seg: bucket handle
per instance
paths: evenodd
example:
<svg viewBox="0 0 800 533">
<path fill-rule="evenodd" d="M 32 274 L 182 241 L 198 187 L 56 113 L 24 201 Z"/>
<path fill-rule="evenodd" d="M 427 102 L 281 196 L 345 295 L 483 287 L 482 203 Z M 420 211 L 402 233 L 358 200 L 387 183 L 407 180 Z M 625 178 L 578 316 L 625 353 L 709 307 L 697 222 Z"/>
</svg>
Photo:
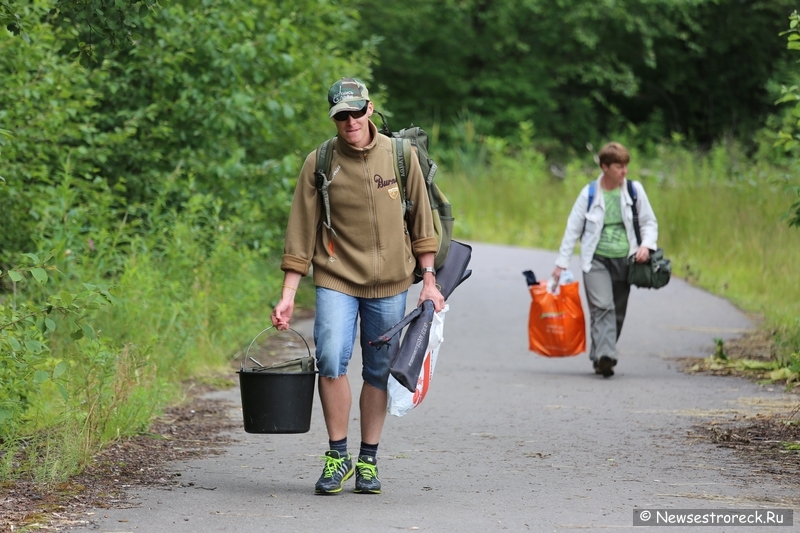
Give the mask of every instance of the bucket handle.
<svg viewBox="0 0 800 533">
<path fill-rule="evenodd" d="M 258 365 L 262 368 L 265 367 L 260 363 L 254 359 L 249 357 L 249 352 L 251 348 L 258 338 L 264 333 L 276 327 L 273 325 L 263 330 L 256 335 L 251 342 L 247 349 L 243 360 L 240 368 L 242 371 L 245 367 L 246 361 L 249 359 Z M 310 347 L 304 337 L 298 332 L 292 328 L 287 328 L 301 338 L 306 346 L 309 357 L 311 357 Z"/>
</svg>

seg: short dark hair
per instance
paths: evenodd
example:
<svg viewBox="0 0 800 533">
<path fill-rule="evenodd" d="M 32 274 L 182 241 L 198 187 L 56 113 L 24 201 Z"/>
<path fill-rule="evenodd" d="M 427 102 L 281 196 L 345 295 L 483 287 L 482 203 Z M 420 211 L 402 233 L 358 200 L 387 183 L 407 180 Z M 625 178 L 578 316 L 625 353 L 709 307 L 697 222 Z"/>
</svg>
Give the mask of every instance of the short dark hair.
<svg viewBox="0 0 800 533">
<path fill-rule="evenodd" d="M 607 166 L 616 163 L 627 165 L 630 161 L 630 154 L 626 148 L 622 144 L 615 142 L 609 142 L 600 149 L 599 156 L 599 162 L 601 166 Z"/>
</svg>

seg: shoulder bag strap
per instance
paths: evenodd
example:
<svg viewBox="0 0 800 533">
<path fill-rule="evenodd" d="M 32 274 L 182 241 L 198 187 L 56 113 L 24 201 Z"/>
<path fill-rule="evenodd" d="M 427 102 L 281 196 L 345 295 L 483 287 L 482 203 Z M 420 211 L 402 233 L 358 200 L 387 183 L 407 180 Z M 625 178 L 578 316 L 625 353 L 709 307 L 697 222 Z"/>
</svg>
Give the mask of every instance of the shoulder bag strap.
<svg viewBox="0 0 800 533">
<path fill-rule="evenodd" d="M 626 180 L 627 184 L 627 188 L 632 200 L 632 209 L 633 221 L 634 229 L 638 245 L 641 245 L 642 239 L 641 240 L 640 228 L 637 205 L 637 195 L 635 189 L 634 184 L 632 180 Z"/>
</svg>

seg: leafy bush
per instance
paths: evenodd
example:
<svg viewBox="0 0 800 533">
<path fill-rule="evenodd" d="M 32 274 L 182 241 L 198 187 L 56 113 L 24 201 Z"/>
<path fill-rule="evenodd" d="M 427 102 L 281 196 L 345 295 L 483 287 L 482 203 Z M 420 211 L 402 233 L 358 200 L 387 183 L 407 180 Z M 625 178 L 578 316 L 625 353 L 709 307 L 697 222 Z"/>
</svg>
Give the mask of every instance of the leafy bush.
<svg viewBox="0 0 800 533">
<path fill-rule="evenodd" d="M 47 284 L 50 278 L 45 268 L 54 269 L 43 261 L 33 254 L 26 254 L 35 266 L 24 268 L 16 268 L 0 275 L 0 280 L 10 280 L 14 287 L 14 294 L 0 303 L 0 351 L 5 355 L 0 361 L 0 376 L 4 385 L 0 395 L 0 434 L 12 434 L 22 417 L 46 395 L 43 388 L 48 384 L 53 385 L 65 400 L 69 396 L 63 380 L 70 364 L 50 349 L 49 342 L 56 330 L 74 340 L 86 337 L 94 339 L 95 332 L 88 317 L 105 302 L 115 301 L 107 288 L 86 284 L 80 292 L 56 291 L 45 298 L 35 298 L 28 301 L 17 302 L 17 292 L 38 292 L 24 290 L 27 283 Z"/>
<path fill-rule="evenodd" d="M 98 93 L 93 86 L 98 79 L 105 79 L 106 74 L 101 68 L 89 73 L 77 62 L 68 59 L 58 53 L 58 43 L 71 37 L 67 32 L 41 23 L 28 30 L 37 34 L 30 44 L 0 31 L 0 124 L 5 131 L 0 137 L 0 154 L 3 158 L 2 175 L 5 181 L 0 184 L 0 209 L 5 215 L 4 231 L 0 235 L 0 264 L 8 263 L 12 254 L 32 250 L 39 205 L 45 204 L 39 196 L 39 186 L 53 185 L 66 168 L 82 179 L 91 179 L 95 168 L 94 161 L 108 156 L 122 141 L 119 135 L 99 134 L 93 126 Z"/>
<path fill-rule="evenodd" d="M 44 261 L 29 253 L 27 260 L 34 264 L 4 272 L 0 279 L 12 281 L 16 290 L 7 296 L 0 309 L 5 319 L 0 325 L 0 349 L 10 357 L 0 360 L 0 376 L 5 384 L 0 396 L 0 462 L 8 466 L 5 476 L 29 475 L 43 482 L 59 481 L 77 471 L 98 447 L 109 440 L 146 430 L 152 415 L 177 396 L 177 384 L 189 377 L 214 372 L 232 372 L 229 360 L 269 319 L 269 311 L 279 293 L 280 273 L 273 261 L 265 262 L 256 251 L 235 245 L 231 238 L 236 227 L 219 219 L 218 201 L 210 195 L 193 195 L 185 203 L 159 211 L 155 231 L 144 238 L 122 221 L 93 234 L 92 247 L 65 249 Z M 88 218 L 88 211 L 70 203 L 72 187 L 50 190 L 74 224 L 57 225 L 63 214 L 55 209 L 44 212 L 43 227 L 53 227 L 38 238 L 40 246 L 68 246 Z M 114 265 L 114 288 L 80 282 L 82 277 L 108 273 L 108 265 Z M 72 435 L 58 447 L 51 444 L 65 435 Z M 171 196 L 173 191 L 166 189 L 162 196 Z"/>
<path fill-rule="evenodd" d="M 147 202 L 158 195 L 164 177 L 179 169 L 181 176 L 192 176 L 194 191 L 211 194 L 220 199 L 222 218 L 234 217 L 251 223 L 240 237 L 248 244 L 270 250 L 278 235 L 273 228 L 283 224 L 293 184 L 303 158 L 332 129 L 325 115 L 327 86 L 345 73 L 368 75 L 371 52 L 368 47 L 343 50 L 342 34 L 355 25 L 355 14 L 331 2 L 300 0 L 289 2 L 227 0 L 222 2 L 192 2 L 167 5 L 143 24 L 150 37 L 149 42 L 130 49 L 107 53 L 99 68 L 109 70 L 109 79 L 102 82 L 103 97 L 98 104 L 98 127 L 102 132 L 128 131 L 125 146 L 97 164 L 100 173 L 113 184 L 123 184 L 128 203 Z M 359 65 L 355 69 L 349 57 L 360 57 Z"/>
</svg>

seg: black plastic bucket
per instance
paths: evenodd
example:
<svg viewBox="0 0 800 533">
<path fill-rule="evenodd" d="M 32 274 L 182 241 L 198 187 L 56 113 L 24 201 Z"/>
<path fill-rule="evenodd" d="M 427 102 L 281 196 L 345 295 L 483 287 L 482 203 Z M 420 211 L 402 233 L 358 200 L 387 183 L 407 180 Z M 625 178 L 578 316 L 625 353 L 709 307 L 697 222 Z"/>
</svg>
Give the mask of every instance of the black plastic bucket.
<svg viewBox="0 0 800 533">
<path fill-rule="evenodd" d="M 316 376 L 316 372 L 285 373 L 264 371 L 259 369 L 246 368 L 239 371 L 239 376 L 244 424 L 244 428 L 247 433 L 303 433 L 309 431 L 311 418 Z"/>
<path fill-rule="evenodd" d="M 280 434 L 303 433 L 309 431 L 311 418 L 316 377 L 317 371 L 305 371 L 291 372 L 272 370 L 268 367 L 247 368 L 243 367 L 238 371 L 241 395 L 244 429 L 247 433 L 268 434 Z M 260 335 L 271 328 L 267 328 L 254 338 L 245 355 L 247 361 L 250 348 Z M 306 342 L 306 348 L 311 354 Z"/>
</svg>

